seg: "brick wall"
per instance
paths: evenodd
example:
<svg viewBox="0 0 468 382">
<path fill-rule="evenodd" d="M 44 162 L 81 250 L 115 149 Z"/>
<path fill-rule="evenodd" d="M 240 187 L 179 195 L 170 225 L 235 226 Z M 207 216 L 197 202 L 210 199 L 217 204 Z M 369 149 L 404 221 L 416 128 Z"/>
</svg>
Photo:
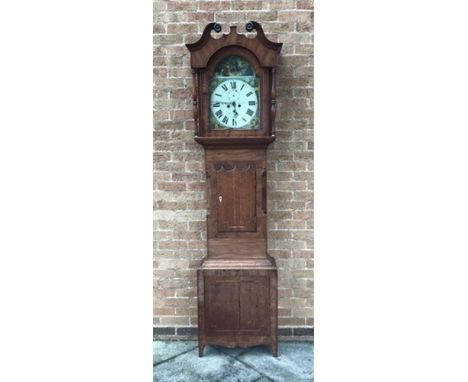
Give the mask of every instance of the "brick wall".
<svg viewBox="0 0 468 382">
<path fill-rule="evenodd" d="M 155 1 L 154 5 L 154 271 L 154 316 L 153 323 L 155 327 L 191 327 L 197 325 L 196 268 L 199 262 L 206 254 L 206 202 L 203 148 L 193 141 L 194 129 L 191 100 L 192 82 L 188 51 L 184 45 L 198 40 L 206 24 L 210 22 L 219 22 L 227 34 L 231 25 L 238 25 L 238 33 L 242 33 L 246 22 L 252 20 L 260 22 L 268 39 L 284 43 L 278 68 L 277 117 L 276 122 L 277 140 L 268 148 L 268 217 L 269 253 L 276 258 L 279 271 L 279 324 L 280 328 L 313 326 L 313 58 L 313 0 L 228 1 Z"/>
</svg>

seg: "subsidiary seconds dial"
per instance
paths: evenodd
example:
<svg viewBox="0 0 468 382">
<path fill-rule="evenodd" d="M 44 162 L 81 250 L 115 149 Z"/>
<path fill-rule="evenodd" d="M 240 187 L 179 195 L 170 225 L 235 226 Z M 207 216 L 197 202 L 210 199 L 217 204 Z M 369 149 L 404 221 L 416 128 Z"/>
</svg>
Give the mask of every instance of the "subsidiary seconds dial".
<svg viewBox="0 0 468 382">
<path fill-rule="evenodd" d="M 211 103 L 210 101 L 211 112 L 221 126 L 228 128 L 245 128 L 252 120 L 256 116 L 258 107 L 258 100 L 257 95 L 253 87 L 243 80 L 237 79 L 229 79 L 220 83 L 214 90 L 211 96 Z"/>
</svg>

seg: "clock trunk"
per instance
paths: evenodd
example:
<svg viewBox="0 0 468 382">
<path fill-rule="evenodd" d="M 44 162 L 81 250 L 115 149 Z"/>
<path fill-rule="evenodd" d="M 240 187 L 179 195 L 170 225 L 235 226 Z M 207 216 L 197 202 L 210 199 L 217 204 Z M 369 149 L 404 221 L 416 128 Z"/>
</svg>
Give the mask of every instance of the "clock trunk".
<svg viewBox="0 0 468 382">
<path fill-rule="evenodd" d="M 205 153 L 205 163 L 207 171 L 208 199 L 207 235 L 208 245 L 208 258 L 267 258 L 266 243 L 266 149 L 209 149 Z"/>
</svg>

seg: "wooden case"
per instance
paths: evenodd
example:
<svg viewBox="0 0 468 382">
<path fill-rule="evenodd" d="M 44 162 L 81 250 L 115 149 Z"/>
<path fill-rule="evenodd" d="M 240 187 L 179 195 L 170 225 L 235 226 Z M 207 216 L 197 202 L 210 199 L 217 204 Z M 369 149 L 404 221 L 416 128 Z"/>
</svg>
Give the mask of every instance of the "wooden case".
<svg viewBox="0 0 468 382">
<path fill-rule="evenodd" d="M 193 96 L 195 127 L 195 140 L 204 146 L 207 181 L 208 212 L 207 219 L 207 257 L 203 259 L 198 270 L 198 317 L 199 351 L 201 357 L 206 343 L 230 347 L 244 347 L 264 344 L 271 346 L 273 355 L 277 357 L 277 270 L 275 262 L 267 253 L 267 189 L 266 154 L 267 146 L 275 140 L 274 123 L 276 108 L 276 68 L 282 44 L 269 41 L 258 23 L 249 21 L 246 26 L 247 31 L 257 30 L 256 38 L 250 38 L 237 34 L 236 27 L 231 27 L 230 33 L 216 39 L 211 36 L 212 29 L 219 32 L 222 28 L 213 22 L 207 25 L 199 41 L 187 46 L 191 53 L 191 62 L 193 77 Z M 259 80 L 259 100 L 260 106 L 259 127 L 255 129 L 239 129 L 211 130 L 209 124 L 209 103 L 208 84 L 218 62 L 229 55 L 240 56 L 250 64 Z"/>
</svg>

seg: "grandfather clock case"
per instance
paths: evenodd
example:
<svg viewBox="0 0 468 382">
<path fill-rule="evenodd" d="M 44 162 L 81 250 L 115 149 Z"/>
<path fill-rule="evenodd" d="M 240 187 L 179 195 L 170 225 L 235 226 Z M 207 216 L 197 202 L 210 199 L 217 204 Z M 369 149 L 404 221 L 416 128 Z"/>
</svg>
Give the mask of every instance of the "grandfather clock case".
<svg viewBox="0 0 468 382">
<path fill-rule="evenodd" d="M 274 122 L 276 110 L 276 69 L 282 44 L 273 42 L 267 39 L 260 24 L 253 21 L 246 24 L 247 35 L 238 34 L 235 26 L 230 26 L 230 33 L 214 37 L 211 32 L 221 32 L 221 25 L 212 22 L 206 26 L 199 41 L 186 45 L 190 52 L 193 78 L 193 96 L 195 131 L 195 141 L 204 146 L 207 183 L 208 212 L 207 217 L 207 255 L 202 261 L 197 271 L 199 356 L 202 356 L 206 344 L 234 347 L 245 347 L 259 345 L 270 345 L 273 356 L 277 356 L 277 271 L 275 260 L 267 253 L 267 177 L 266 154 L 268 145 L 275 140 Z"/>
</svg>

